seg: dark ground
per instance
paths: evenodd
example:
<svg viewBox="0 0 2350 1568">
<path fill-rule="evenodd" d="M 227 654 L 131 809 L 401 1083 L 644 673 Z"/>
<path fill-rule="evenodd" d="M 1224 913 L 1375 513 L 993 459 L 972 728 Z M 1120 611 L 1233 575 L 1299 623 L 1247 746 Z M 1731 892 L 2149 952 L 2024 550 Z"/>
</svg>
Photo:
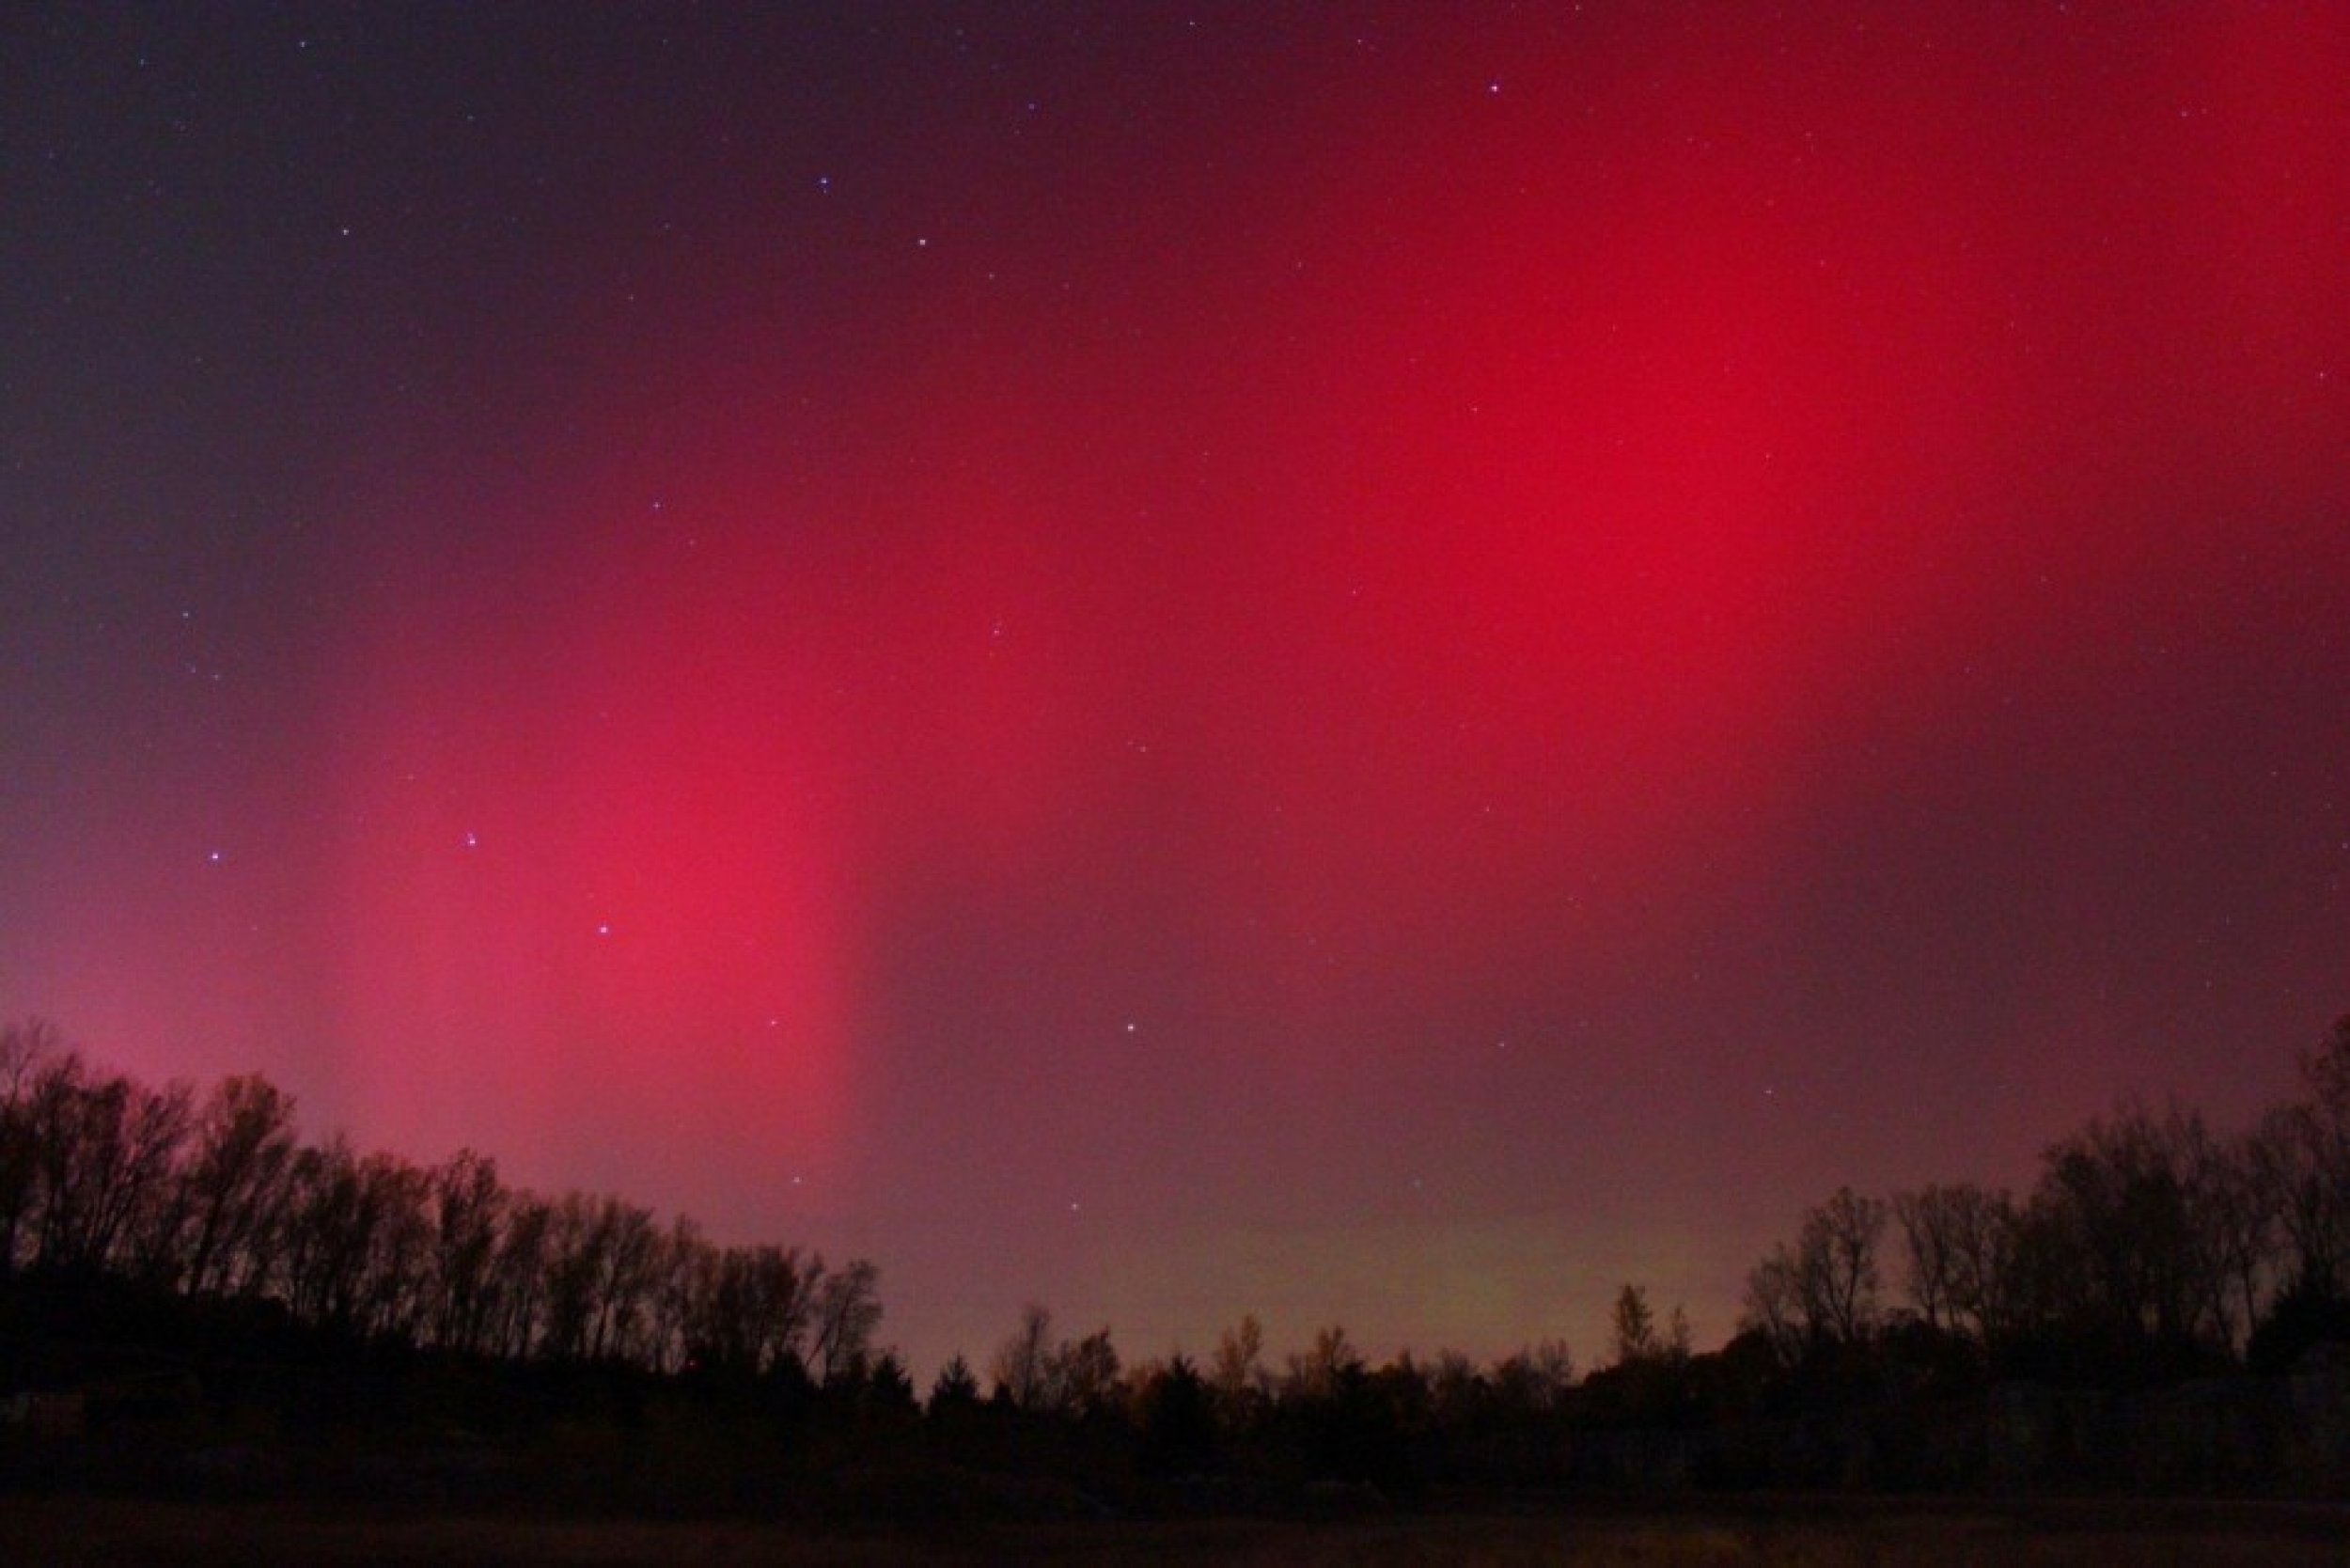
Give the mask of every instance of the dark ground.
<svg viewBox="0 0 2350 1568">
<path fill-rule="evenodd" d="M 848 1564 L 911 1560 L 1056 1562 L 1332 1564 L 1525 1563 L 1991 1564 L 2002 1568 L 2064 1563 L 2195 1564 L 2350 1563 L 2350 1509 L 2238 1503 L 1788 1499 L 1650 1509 L 1576 1505 L 1532 1512 L 1379 1516 L 1325 1521 L 1240 1520 L 1000 1524 L 932 1530 L 820 1530 L 774 1523 L 603 1521 L 574 1518 L 430 1516 L 288 1504 L 199 1504 L 83 1497 L 0 1498 L 0 1563 L 59 1565 L 315 1563 L 327 1564 Z"/>
</svg>

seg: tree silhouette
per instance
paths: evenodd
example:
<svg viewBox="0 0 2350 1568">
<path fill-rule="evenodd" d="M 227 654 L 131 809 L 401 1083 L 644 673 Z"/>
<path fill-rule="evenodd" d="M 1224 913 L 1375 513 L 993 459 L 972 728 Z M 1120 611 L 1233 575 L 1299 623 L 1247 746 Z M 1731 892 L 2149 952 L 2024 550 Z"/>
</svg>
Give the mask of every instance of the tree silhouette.
<svg viewBox="0 0 2350 1568">
<path fill-rule="evenodd" d="M 494 1270 L 500 1231 L 509 1204 L 494 1161 L 465 1149 L 430 1174 L 432 1231 L 430 1331 L 436 1343 L 464 1353 L 476 1353 L 485 1346 L 494 1303 Z"/>
<path fill-rule="evenodd" d="M 980 1392 L 977 1377 L 964 1356 L 958 1353 L 943 1366 L 934 1380 L 928 1401 L 930 1409 L 935 1413 L 945 1408 L 966 1409 L 975 1407 L 979 1403 Z"/>
<path fill-rule="evenodd" d="M 1214 1468 L 1219 1447 L 1215 1394 L 1189 1359 L 1178 1354 L 1145 1378 L 1136 1399 L 1139 1463 L 1147 1472 L 1161 1475 L 1200 1474 Z"/>
<path fill-rule="evenodd" d="M 1363 1360 L 1340 1325 L 1333 1325 L 1318 1330 L 1308 1352 L 1288 1356 L 1284 1390 L 1289 1396 L 1313 1400 L 1335 1398 L 1345 1379 L 1363 1371 Z"/>
<path fill-rule="evenodd" d="M 1052 1354 L 1050 1312 L 1043 1306 L 1031 1302 L 1024 1308 L 1019 1327 L 999 1348 L 991 1363 L 991 1374 L 996 1389 L 1013 1407 L 1029 1412 L 1048 1408 Z"/>
<path fill-rule="evenodd" d="M 1263 1364 L 1263 1331 L 1261 1322 L 1252 1314 L 1245 1314 L 1238 1324 L 1222 1331 L 1212 1366 L 1211 1382 L 1226 1425 L 1237 1429 L 1247 1424 L 1265 1397 L 1269 1381 Z"/>
<path fill-rule="evenodd" d="M 196 1120 L 194 1156 L 181 1181 L 189 1220 L 182 1284 L 191 1294 L 226 1294 L 254 1287 L 261 1272 L 258 1254 L 281 1223 L 290 1168 L 296 1150 L 293 1100 L 259 1075 L 246 1074 L 223 1079 L 206 1099 Z"/>
<path fill-rule="evenodd" d="M 1644 1287 L 1626 1283 L 1610 1307 L 1609 1363 L 1578 1384 L 1565 1344 L 1545 1341 L 1488 1365 L 1445 1351 L 1375 1366 L 1333 1325 L 1268 1376 L 1262 1325 L 1252 1315 L 1222 1333 L 1205 1371 L 1182 1354 L 1129 1372 L 1106 1327 L 1058 1340 L 1032 1304 L 991 1363 L 997 1403 L 959 1356 L 939 1372 L 920 1419 L 903 1361 L 872 1342 L 882 1314 L 878 1273 L 869 1261 L 827 1270 L 821 1257 L 773 1245 L 718 1246 L 687 1215 L 664 1224 L 619 1195 L 537 1195 L 502 1183 L 488 1156 L 461 1150 L 439 1166 L 360 1151 L 339 1134 L 303 1143 L 293 1126 L 293 1101 L 255 1076 L 226 1078 L 203 1095 L 96 1070 L 44 1025 L 0 1028 L 0 1322 L 81 1334 L 72 1314 L 86 1305 L 94 1366 L 127 1358 L 124 1327 L 189 1313 L 180 1346 L 259 1335 L 234 1352 L 221 1388 L 233 1390 L 253 1376 L 234 1357 L 332 1379 L 335 1366 L 471 1366 L 539 1417 L 642 1434 L 714 1421 L 699 1430 L 712 1450 L 765 1455 L 745 1465 L 967 1464 L 1062 1475 L 1092 1494 L 1173 1484 L 1176 1477 L 1324 1478 L 1406 1491 L 1435 1479 L 1554 1483 L 1649 1474 L 1658 1454 L 1742 1470 L 1771 1483 L 1822 1485 L 1816 1413 L 1872 1433 L 1872 1450 L 1936 1485 L 1966 1482 L 1949 1433 L 1983 1430 L 1995 1380 L 2014 1377 L 2132 1391 L 2244 1366 L 2295 1370 L 2311 1346 L 2350 1337 L 2350 1019 L 2302 1059 L 2298 1093 L 2244 1135 L 2218 1137 L 2192 1111 L 2125 1106 L 2047 1145 L 2022 1201 L 1967 1183 L 1935 1184 L 1884 1201 L 1842 1188 L 1804 1213 L 1748 1275 L 1740 1333 L 1726 1348 L 1700 1356 L 1677 1305 L 1661 1326 Z M 2280 1437 L 2272 1424 L 2308 1402 L 2305 1389 L 2213 1423 L 2171 1421 L 2159 1440 L 2222 1429 L 2235 1451 L 2295 1464 L 2326 1445 L 2297 1428 Z M 1883 1273 L 1892 1223 L 1907 1311 L 1888 1304 Z M 22 1377 L 21 1340 L 0 1341 L 0 1372 Z M 317 1408 L 367 1408 L 347 1391 Z"/>
<path fill-rule="evenodd" d="M 1880 1282 L 1879 1247 L 1888 1215 L 1884 1200 L 1857 1196 L 1850 1187 L 1841 1187 L 1826 1201 L 1808 1212 L 1802 1225 L 1795 1265 L 1798 1299 L 1812 1334 L 1847 1344 L 1864 1339 L 1876 1325 Z"/>
<path fill-rule="evenodd" d="M 1659 1350 L 1653 1317 L 1645 1288 L 1627 1282 L 1621 1289 L 1611 1309 L 1610 1337 L 1612 1358 L 1620 1366 L 1654 1359 Z"/>
<path fill-rule="evenodd" d="M 811 1306 L 811 1350 L 808 1370 L 820 1384 L 828 1386 L 864 1360 L 869 1349 L 871 1336 L 884 1312 L 878 1297 L 878 1269 L 870 1262 L 857 1259 L 838 1273 L 822 1274 L 820 1259 L 816 1266 L 818 1278 Z"/>
</svg>

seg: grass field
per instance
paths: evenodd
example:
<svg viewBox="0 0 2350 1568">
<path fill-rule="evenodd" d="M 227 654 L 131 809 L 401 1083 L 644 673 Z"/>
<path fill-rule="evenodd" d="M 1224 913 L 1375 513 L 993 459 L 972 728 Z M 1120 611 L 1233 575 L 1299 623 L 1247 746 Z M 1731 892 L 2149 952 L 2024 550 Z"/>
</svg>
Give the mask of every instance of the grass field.
<svg viewBox="0 0 2350 1568">
<path fill-rule="evenodd" d="M 2350 1563 L 2350 1509 L 2244 1504 L 1916 1502 L 1786 1499 L 1653 1511 L 1566 1507 L 1539 1513 L 1389 1516 L 1325 1522 L 1233 1520 L 978 1526 L 951 1531 L 810 1530 L 770 1522 L 679 1523 L 378 1514 L 302 1505 L 215 1505 L 89 1498 L 0 1498 L 0 1562 L 32 1565 L 230 1564 L 482 1564 L 647 1565 L 852 1564 L 904 1561 L 1282 1564 L 1282 1568 L 1347 1564 L 1919 1564 L 1928 1565 Z"/>
</svg>

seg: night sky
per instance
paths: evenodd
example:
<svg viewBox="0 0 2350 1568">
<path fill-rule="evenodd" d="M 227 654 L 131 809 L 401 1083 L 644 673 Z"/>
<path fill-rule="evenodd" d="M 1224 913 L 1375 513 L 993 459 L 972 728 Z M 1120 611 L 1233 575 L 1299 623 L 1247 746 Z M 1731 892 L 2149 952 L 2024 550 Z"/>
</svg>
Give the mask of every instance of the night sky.
<svg viewBox="0 0 2350 1568">
<path fill-rule="evenodd" d="M 1619 1283 L 1685 1304 L 1701 1346 L 1731 1331 L 1744 1272 L 1837 1184 L 2029 1183 L 2040 1147 L 2129 1095 L 2244 1122 L 2350 997 L 2350 7 L 1383 5 L 10 6 L 0 31 L 0 1017 L 49 1016 L 95 1058 L 155 1082 L 261 1070 L 299 1098 L 304 1129 L 432 1161 L 470 1144 L 521 1185 L 617 1191 L 737 1239 L 877 1261 L 892 1341 L 926 1372 L 958 1346 L 982 1361 L 1031 1297 L 1144 1357 L 1258 1312 L 1277 1352 L 1336 1321 L 1374 1356 L 1566 1337 L 1589 1362 Z"/>
</svg>

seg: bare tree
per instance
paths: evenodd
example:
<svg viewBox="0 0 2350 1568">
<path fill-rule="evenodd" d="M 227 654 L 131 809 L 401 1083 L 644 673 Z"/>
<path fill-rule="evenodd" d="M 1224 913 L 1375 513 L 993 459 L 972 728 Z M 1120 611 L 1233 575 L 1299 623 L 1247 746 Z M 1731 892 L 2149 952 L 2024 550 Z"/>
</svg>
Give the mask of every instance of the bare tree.
<svg viewBox="0 0 2350 1568">
<path fill-rule="evenodd" d="M 2350 1292 L 2350 1016 L 2337 1022 L 2325 1043 L 2300 1059 L 2301 1098 L 2272 1111 L 2260 1127 L 2251 1151 L 2260 1182 L 2267 1190 L 2286 1245 L 2283 1264 L 2291 1289 L 2307 1295 L 2336 1299 Z"/>
<path fill-rule="evenodd" d="M 694 1310 L 712 1277 L 717 1253 L 695 1220 L 681 1213 L 659 1239 L 656 1283 L 650 1303 L 647 1337 L 653 1371 L 667 1372 L 697 1365 L 691 1336 Z"/>
<path fill-rule="evenodd" d="M 1627 1282 L 1622 1287 L 1611 1309 L 1610 1338 L 1612 1359 L 1616 1365 L 1630 1365 L 1656 1359 L 1661 1350 L 1653 1311 L 1644 1287 Z"/>
<path fill-rule="evenodd" d="M 277 1268 L 288 1306 L 297 1318 L 321 1325 L 349 1327 L 366 1264 L 367 1238 L 358 1159 L 339 1133 L 324 1145 L 298 1151 L 290 1173 L 289 1212 L 277 1253 Z"/>
<path fill-rule="evenodd" d="M 756 1369 L 764 1372 L 789 1362 L 806 1367 L 806 1346 L 822 1272 L 821 1260 L 812 1258 L 803 1262 L 797 1249 L 761 1246 L 742 1253 L 749 1329 L 747 1337 Z"/>
<path fill-rule="evenodd" d="M 1760 1334 L 1768 1342 L 1782 1364 L 1792 1366 L 1801 1357 L 1809 1333 L 1798 1283 L 1796 1262 L 1782 1242 L 1775 1247 L 1773 1253 L 1750 1272 L 1746 1282 L 1741 1330 Z"/>
<path fill-rule="evenodd" d="M 552 1205 L 548 1220 L 543 1268 L 543 1317 L 540 1343 L 540 1354 L 556 1361 L 587 1357 L 603 1269 L 603 1249 L 608 1237 L 593 1200 L 577 1191 L 567 1191 Z"/>
<path fill-rule="evenodd" d="M 258 1254 L 280 1225 L 295 1148 L 292 1100 L 258 1074 L 222 1079 L 206 1098 L 196 1120 L 194 1154 L 181 1179 L 189 1213 L 183 1286 L 190 1294 L 228 1294 L 242 1286 L 251 1286 L 262 1271 Z"/>
<path fill-rule="evenodd" d="M 157 1090 L 131 1082 L 121 1125 L 121 1154 L 110 1208 L 102 1215 L 95 1252 L 102 1264 L 168 1284 L 180 1215 L 174 1200 L 179 1158 L 193 1123 L 194 1090 L 186 1082 L 173 1081 Z"/>
<path fill-rule="evenodd" d="M 1920 1192 L 1899 1192 L 1893 1198 L 1893 1209 L 1904 1236 L 1908 1296 L 1922 1320 L 1933 1328 L 1943 1329 L 1953 1325 L 1959 1242 L 1959 1202 L 1952 1189 L 1931 1184 Z"/>
<path fill-rule="evenodd" d="M 555 1202 L 503 1187 L 494 1161 L 467 1150 L 429 1169 L 390 1152 L 357 1153 L 340 1133 L 316 1147 L 296 1141 L 290 1098 L 258 1075 L 229 1076 L 199 1100 L 186 1084 L 153 1090 L 126 1075 L 101 1075 L 42 1023 L 0 1027 L 0 1276 L 19 1267 L 113 1273 L 194 1295 L 274 1294 L 297 1320 L 359 1338 L 378 1337 L 513 1357 L 605 1357 L 666 1372 L 682 1362 L 730 1365 L 754 1375 L 783 1367 L 857 1386 L 867 1401 L 910 1403 L 910 1388 L 893 1356 L 871 1360 L 871 1336 L 882 1315 L 874 1264 L 859 1260 L 834 1274 L 792 1248 L 714 1248 L 687 1217 L 663 1231 L 650 1211 L 614 1198 L 568 1193 Z M 1105 1332 L 1077 1342 L 1065 1371 L 1077 1388 L 1117 1381 Z"/>
<path fill-rule="evenodd" d="M 429 1211 L 432 1175 L 399 1155 L 377 1151 L 360 1163 L 359 1179 L 367 1237 L 363 1280 L 353 1314 L 355 1327 L 364 1335 L 413 1341 L 420 1325 L 428 1297 L 434 1227 Z"/>
<path fill-rule="evenodd" d="M 54 1027 L 41 1019 L 0 1027 L 0 1278 L 14 1271 L 37 1204 L 40 1172 L 31 1105 L 34 1086 L 48 1062 L 67 1051 Z"/>
<path fill-rule="evenodd" d="M 651 1212 L 608 1195 L 596 1203 L 596 1267 L 591 1283 L 591 1303 L 587 1339 L 588 1356 L 600 1359 L 613 1357 L 640 1361 L 650 1360 L 649 1325 L 659 1277 L 661 1237 Z"/>
<path fill-rule="evenodd" d="M 2198 1339 L 2222 1345 L 2229 1340 L 2225 1323 L 2214 1318 L 2215 1304 L 2225 1298 L 2217 1254 L 2200 1234 L 2208 1137 L 2200 1118 L 2174 1108 L 2159 1121 L 2139 1107 L 2096 1121 L 2047 1149 L 2035 1204 L 2058 1239 L 2074 1250 L 2075 1307 L 2122 1341 Z"/>
<path fill-rule="evenodd" d="M 1050 1388 L 1052 1345 L 1050 1312 L 1042 1305 L 1032 1302 L 1024 1307 L 1019 1326 L 995 1353 L 989 1369 L 995 1387 L 1017 1409 L 1035 1411 L 1045 1407 Z"/>
<path fill-rule="evenodd" d="M 76 1051 L 51 1056 L 34 1071 L 24 1091 L 23 1117 L 33 1170 L 31 1215 L 35 1222 L 31 1261 L 43 1267 L 71 1266 L 73 1251 L 86 1230 L 86 1213 L 91 1200 L 78 1178 L 89 1159 L 83 1147 L 89 1137 L 89 1071 Z"/>
<path fill-rule="evenodd" d="M 865 1363 L 872 1334 L 883 1315 L 878 1294 L 878 1268 L 867 1260 L 854 1260 L 843 1269 L 821 1276 L 811 1301 L 809 1371 L 820 1383 L 831 1384 Z"/>
<path fill-rule="evenodd" d="M 1427 1366 L 1427 1380 L 1432 1404 L 1440 1421 L 1454 1428 L 1467 1425 L 1491 1404 L 1508 1407 L 1512 1398 L 1522 1397 L 1531 1403 L 1538 1376 L 1525 1351 L 1495 1365 L 1489 1380 L 1470 1356 L 1453 1348 L 1441 1349 Z"/>
<path fill-rule="evenodd" d="M 2254 1135 L 2200 1147 L 2192 1185 L 2200 1271 L 2212 1300 L 2206 1311 L 2227 1342 L 2240 1349 L 2247 1342 L 2284 1280 L 2283 1231 L 2278 1192 L 2264 1178 Z"/>
<path fill-rule="evenodd" d="M 470 1354 L 484 1348 L 490 1329 L 497 1246 L 509 1201 L 493 1159 L 463 1149 L 431 1174 L 433 1234 L 431 1334 L 436 1344 Z"/>
<path fill-rule="evenodd" d="M 1120 1359 L 1111 1341 L 1110 1330 L 1105 1326 L 1077 1340 L 1061 1342 L 1051 1356 L 1047 1380 L 1050 1406 L 1067 1415 L 1081 1416 L 1116 1407 L 1121 1397 Z"/>
<path fill-rule="evenodd" d="M 1259 1318 L 1246 1313 L 1238 1324 L 1221 1332 L 1208 1378 L 1226 1424 L 1235 1428 L 1246 1424 L 1252 1410 L 1266 1397 L 1270 1378 L 1262 1363 L 1263 1331 Z"/>
<path fill-rule="evenodd" d="M 1340 1325 L 1333 1325 L 1318 1330 L 1308 1350 L 1302 1355 L 1292 1354 L 1287 1357 L 1283 1391 L 1286 1398 L 1327 1399 L 1335 1396 L 1349 1378 L 1361 1372 L 1365 1362 Z"/>
<path fill-rule="evenodd" d="M 161 1192 L 192 1123 L 191 1092 L 183 1084 L 152 1090 L 120 1074 L 95 1078 L 76 1054 L 67 1052 L 34 1070 L 24 1103 L 39 1206 L 38 1254 L 43 1266 L 70 1270 L 103 1270 L 118 1263 L 117 1247 L 131 1235 L 135 1218 Z"/>
<path fill-rule="evenodd" d="M 1871 1335 L 1877 1324 L 1880 1278 L 1878 1252 L 1889 1208 L 1883 1200 L 1859 1197 L 1847 1186 L 1805 1213 L 1794 1250 L 1781 1244 L 1747 1276 L 1741 1325 L 1766 1337 L 1782 1360 L 1791 1364 L 1816 1345 L 1856 1342 Z"/>
<path fill-rule="evenodd" d="M 1875 1327 L 1880 1277 L 1877 1252 L 1888 1213 L 1884 1200 L 1860 1197 L 1844 1186 L 1804 1216 L 1795 1261 L 1798 1295 L 1808 1326 L 1816 1335 L 1846 1343 L 1862 1340 Z"/>
<path fill-rule="evenodd" d="M 2024 1294 L 2016 1260 L 2023 1241 L 2023 1219 L 2009 1193 L 1965 1184 L 1938 1188 L 1936 1223 L 1942 1228 L 1949 1267 L 1948 1302 L 1952 1325 L 1987 1347 L 2001 1344 L 2022 1326 Z"/>
<path fill-rule="evenodd" d="M 492 1274 L 489 1345 L 498 1354 L 514 1359 L 536 1353 L 543 1340 L 546 1311 L 546 1278 L 556 1209 L 549 1201 L 526 1191 L 515 1194 L 509 1203 Z"/>
</svg>

